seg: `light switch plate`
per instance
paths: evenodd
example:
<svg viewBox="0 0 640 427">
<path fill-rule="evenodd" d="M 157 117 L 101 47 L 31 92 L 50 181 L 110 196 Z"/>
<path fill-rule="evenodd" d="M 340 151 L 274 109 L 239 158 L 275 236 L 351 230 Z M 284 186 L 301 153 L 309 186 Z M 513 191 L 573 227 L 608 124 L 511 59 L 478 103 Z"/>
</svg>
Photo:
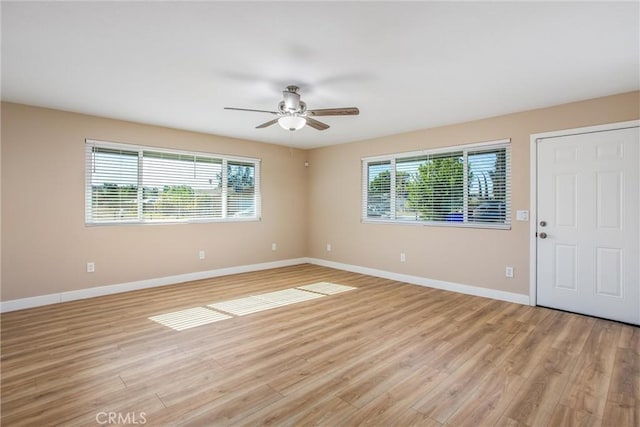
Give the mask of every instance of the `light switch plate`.
<svg viewBox="0 0 640 427">
<path fill-rule="evenodd" d="M 517 210 L 516 215 L 516 219 L 519 221 L 528 221 L 529 219 L 529 212 L 526 210 Z"/>
</svg>

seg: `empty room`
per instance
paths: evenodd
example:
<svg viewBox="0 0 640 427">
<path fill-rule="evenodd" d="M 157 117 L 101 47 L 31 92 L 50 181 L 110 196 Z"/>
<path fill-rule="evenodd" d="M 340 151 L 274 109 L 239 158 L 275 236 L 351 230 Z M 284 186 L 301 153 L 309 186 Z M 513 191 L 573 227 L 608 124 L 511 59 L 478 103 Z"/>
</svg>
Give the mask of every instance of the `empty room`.
<svg viewBox="0 0 640 427">
<path fill-rule="evenodd" d="M 1 1 L 0 423 L 4 426 L 432 426 L 640 426 L 640 3 L 636 1 L 509 2 L 353 1 Z"/>
</svg>

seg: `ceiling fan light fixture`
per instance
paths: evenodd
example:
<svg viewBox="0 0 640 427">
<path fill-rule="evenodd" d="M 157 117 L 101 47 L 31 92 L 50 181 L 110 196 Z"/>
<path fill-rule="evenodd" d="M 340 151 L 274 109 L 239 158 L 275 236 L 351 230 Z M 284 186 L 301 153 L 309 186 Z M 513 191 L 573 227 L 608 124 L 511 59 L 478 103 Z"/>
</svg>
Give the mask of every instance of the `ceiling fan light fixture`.
<svg viewBox="0 0 640 427">
<path fill-rule="evenodd" d="M 278 123 L 283 129 L 293 131 L 298 130 L 304 127 L 307 121 L 302 117 L 293 115 L 287 115 L 279 118 Z"/>
</svg>

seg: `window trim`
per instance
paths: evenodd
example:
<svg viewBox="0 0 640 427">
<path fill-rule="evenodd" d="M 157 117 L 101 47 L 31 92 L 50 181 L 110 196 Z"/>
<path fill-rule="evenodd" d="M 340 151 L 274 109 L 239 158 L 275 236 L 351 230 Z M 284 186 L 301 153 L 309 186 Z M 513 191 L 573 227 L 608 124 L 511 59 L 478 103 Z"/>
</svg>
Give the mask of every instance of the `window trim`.
<svg viewBox="0 0 640 427">
<path fill-rule="evenodd" d="M 365 157 L 361 158 L 361 177 L 362 181 L 361 200 L 361 222 L 371 224 L 398 224 L 414 226 L 425 226 L 492 229 L 511 230 L 511 225 L 511 138 L 465 144 L 406 152 Z M 464 160 L 463 179 L 463 187 L 464 191 L 463 202 L 463 210 L 464 222 L 424 221 L 412 221 L 395 218 L 396 189 L 394 184 L 391 185 L 390 198 L 392 217 L 380 219 L 368 217 L 368 167 L 371 163 L 390 162 L 390 182 L 395 183 L 396 167 L 396 162 L 401 159 L 450 153 L 462 151 Z M 468 157 L 469 151 L 480 151 L 506 148 L 506 166 L 507 178 L 505 184 L 505 194 L 507 202 L 505 208 L 505 223 L 497 223 L 467 222 L 468 190 Z"/>
<path fill-rule="evenodd" d="M 85 226 L 93 227 L 95 226 L 150 225 L 187 224 L 228 222 L 253 222 L 262 220 L 261 209 L 261 158 L 256 158 L 221 154 L 206 152 L 174 149 L 161 147 L 106 141 L 86 138 L 85 143 L 85 184 L 84 188 L 85 200 Z M 177 219 L 146 221 L 142 218 L 142 197 L 138 195 L 138 219 L 134 220 L 112 221 L 92 221 L 92 192 L 88 190 L 91 188 L 93 163 L 92 152 L 94 147 L 135 152 L 138 152 L 138 192 L 142 192 L 142 169 L 141 164 L 143 160 L 142 152 L 147 151 L 161 153 L 220 159 L 222 166 L 223 195 L 222 200 L 222 218 Z M 248 163 L 254 165 L 254 191 L 255 216 L 249 217 L 228 217 L 226 212 L 227 176 L 227 170 L 226 166 L 229 162 Z"/>
</svg>

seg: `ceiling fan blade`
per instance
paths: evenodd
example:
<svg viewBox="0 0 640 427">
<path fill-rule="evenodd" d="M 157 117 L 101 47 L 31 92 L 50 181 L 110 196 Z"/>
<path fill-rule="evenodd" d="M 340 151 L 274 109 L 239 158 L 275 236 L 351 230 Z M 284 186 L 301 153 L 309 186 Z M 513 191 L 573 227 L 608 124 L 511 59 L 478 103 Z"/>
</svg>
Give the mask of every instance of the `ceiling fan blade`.
<svg viewBox="0 0 640 427">
<path fill-rule="evenodd" d="M 359 115 L 359 109 L 355 107 L 346 107 L 344 108 L 337 108 L 321 109 L 307 110 L 306 114 L 310 116 L 332 116 L 355 115 Z"/>
<path fill-rule="evenodd" d="M 228 107 L 224 107 L 224 109 L 229 110 L 244 111 L 253 112 L 257 112 L 273 114 L 278 114 L 277 112 L 273 111 L 264 110 L 250 109 L 242 108 Z"/>
<path fill-rule="evenodd" d="M 308 117 L 304 117 L 304 118 L 309 126 L 321 131 L 324 130 L 328 129 L 330 126 L 326 124 L 312 118 Z"/>
<path fill-rule="evenodd" d="M 278 122 L 278 119 L 274 119 L 269 121 L 268 121 L 257 126 L 256 125 L 256 129 L 265 128 L 274 124 Z"/>
</svg>

